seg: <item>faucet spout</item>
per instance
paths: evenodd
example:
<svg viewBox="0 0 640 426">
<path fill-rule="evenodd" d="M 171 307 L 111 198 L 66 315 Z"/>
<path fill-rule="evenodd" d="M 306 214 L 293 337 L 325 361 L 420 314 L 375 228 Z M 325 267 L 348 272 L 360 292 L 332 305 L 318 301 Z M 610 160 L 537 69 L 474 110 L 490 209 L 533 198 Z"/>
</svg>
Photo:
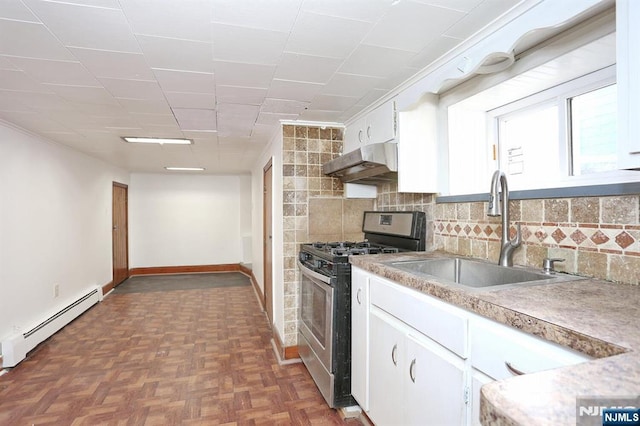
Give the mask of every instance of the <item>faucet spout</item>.
<svg viewBox="0 0 640 426">
<path fill-rule="evenodd" d="M 487 213 L 490 216 L 502 216 L 501 250 L 498 264 L 502 266 L 513 266 L 513 253 L 522 243 L 520 223 L 516 225 L 516 238 L 511 241 L 509 233 L 510 222 L 509 205 L 509 195 L 506 174 L 497 169 L 492 176 Z M 498 194 L 499 188 L 501 196 Z"/>
</svg>

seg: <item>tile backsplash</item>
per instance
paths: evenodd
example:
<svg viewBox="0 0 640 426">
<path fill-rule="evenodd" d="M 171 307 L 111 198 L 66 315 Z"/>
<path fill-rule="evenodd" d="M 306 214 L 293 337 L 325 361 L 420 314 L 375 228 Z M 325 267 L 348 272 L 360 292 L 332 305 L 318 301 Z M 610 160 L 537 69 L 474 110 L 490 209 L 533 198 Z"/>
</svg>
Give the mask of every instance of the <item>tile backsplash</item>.
<svg viewBox="0 0 640 426">
<path fill-rule="evenodd" d="M 343 132 L 341 128 L 329 128 L 283 125 L 283 223 L 284 257 L 283 261 L 284 277 L 284 316 L 285 334 L 282 339 L 285 346 L 297 346 L 297 320 L 299 273 L 296 266 L 297 254 L 301 243 L 320 241 L 360 240 L 364 237 L 361 231 L 363 211 L 373 209 L 373 200 L 343 199 L 343 186 L 339 179 L 328 177 L 322 174 L 322 165 L 336 157 L 342 152 Z"/>
<path fill-rule="evenodd" d="M 510 202 L 512 237 L 515 232 L 515 223 L 521 223 L 523 245 L 514 252 L 514 264 L 540 268 L 545 257 L 564 258 L 564 262 L 556 264 L 556 269 L 574 274 L 628 284 L 640 285 L 640 195 L 551 199 L 515 200 Z M 501 217 L 490 217 L 486 215 L 486 202 L 450 203 L 436 203 L 432 195 L 398 193 L 396 185 L 386 184 L 379 187 L 377 207 L 382 210 L 425 210 L 432 238 L 428 237 L 428 249 L 445 251 L 453 254 L 497 261 L 500 250 Z"/>
</svg>

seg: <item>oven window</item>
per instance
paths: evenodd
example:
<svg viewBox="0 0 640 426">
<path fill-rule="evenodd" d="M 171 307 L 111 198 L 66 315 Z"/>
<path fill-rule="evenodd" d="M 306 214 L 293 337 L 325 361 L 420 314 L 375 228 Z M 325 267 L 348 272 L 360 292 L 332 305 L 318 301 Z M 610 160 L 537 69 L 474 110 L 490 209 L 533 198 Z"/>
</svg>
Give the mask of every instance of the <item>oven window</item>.
<svg viewBox="0 0 640 426">
<path fill-rule="evenodd" d="M 328 328 L 327 323 L 330 319 L 326 317 L 327 309 L 327 304 L 330 303 L 326 290 L 318 286 L 310 279 L 303 276 L 302 282 L 301 303 L 301 319 L 323 347 L 326 347 L 326 333 Z"/>
</svg>

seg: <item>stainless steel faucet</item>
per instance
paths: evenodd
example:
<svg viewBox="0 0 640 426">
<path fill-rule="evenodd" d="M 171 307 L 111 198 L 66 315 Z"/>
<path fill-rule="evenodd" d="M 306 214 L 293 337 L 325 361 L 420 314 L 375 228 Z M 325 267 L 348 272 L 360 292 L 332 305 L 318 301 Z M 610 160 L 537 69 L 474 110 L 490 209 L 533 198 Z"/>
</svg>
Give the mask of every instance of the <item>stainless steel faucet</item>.
<svg viewBox="0 0 640 426">
<path fill-rule="evenodd" d="M 498 264 L 502 266 L 513 266 L 513 253 L 521 244 L 521 234 L 520 223 L 516 227 L 516 236 L 515 240 L 511 240 L 509 234 L 510 221 L 509 212 L 509 195 L 506 174 L 497 169 L 492 176 L 487 213 L 490 216 L 498 216 L 502 215 L 502 230 L 500 255 Z M 498 184 L 500 184 L 500 189 L 502 201 L 501 208 L 498 192 Z"/>
</svg>

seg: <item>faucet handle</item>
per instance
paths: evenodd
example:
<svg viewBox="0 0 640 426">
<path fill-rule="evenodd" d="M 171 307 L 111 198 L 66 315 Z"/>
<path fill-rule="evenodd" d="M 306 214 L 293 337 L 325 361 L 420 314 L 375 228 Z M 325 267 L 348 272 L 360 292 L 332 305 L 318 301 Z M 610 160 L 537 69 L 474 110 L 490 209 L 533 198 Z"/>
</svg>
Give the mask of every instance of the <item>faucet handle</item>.
<svg viewBox="0 0 640 426">
<path fill-rule="evenodd" d="M 557 262 L 563 262 L 566 260 L 563 258 L 544 258 L 543 261 L 543 272 L 546 274 L 550 274 L 555 272 L 554 267 L 554 263 Z"/>
</svg>

